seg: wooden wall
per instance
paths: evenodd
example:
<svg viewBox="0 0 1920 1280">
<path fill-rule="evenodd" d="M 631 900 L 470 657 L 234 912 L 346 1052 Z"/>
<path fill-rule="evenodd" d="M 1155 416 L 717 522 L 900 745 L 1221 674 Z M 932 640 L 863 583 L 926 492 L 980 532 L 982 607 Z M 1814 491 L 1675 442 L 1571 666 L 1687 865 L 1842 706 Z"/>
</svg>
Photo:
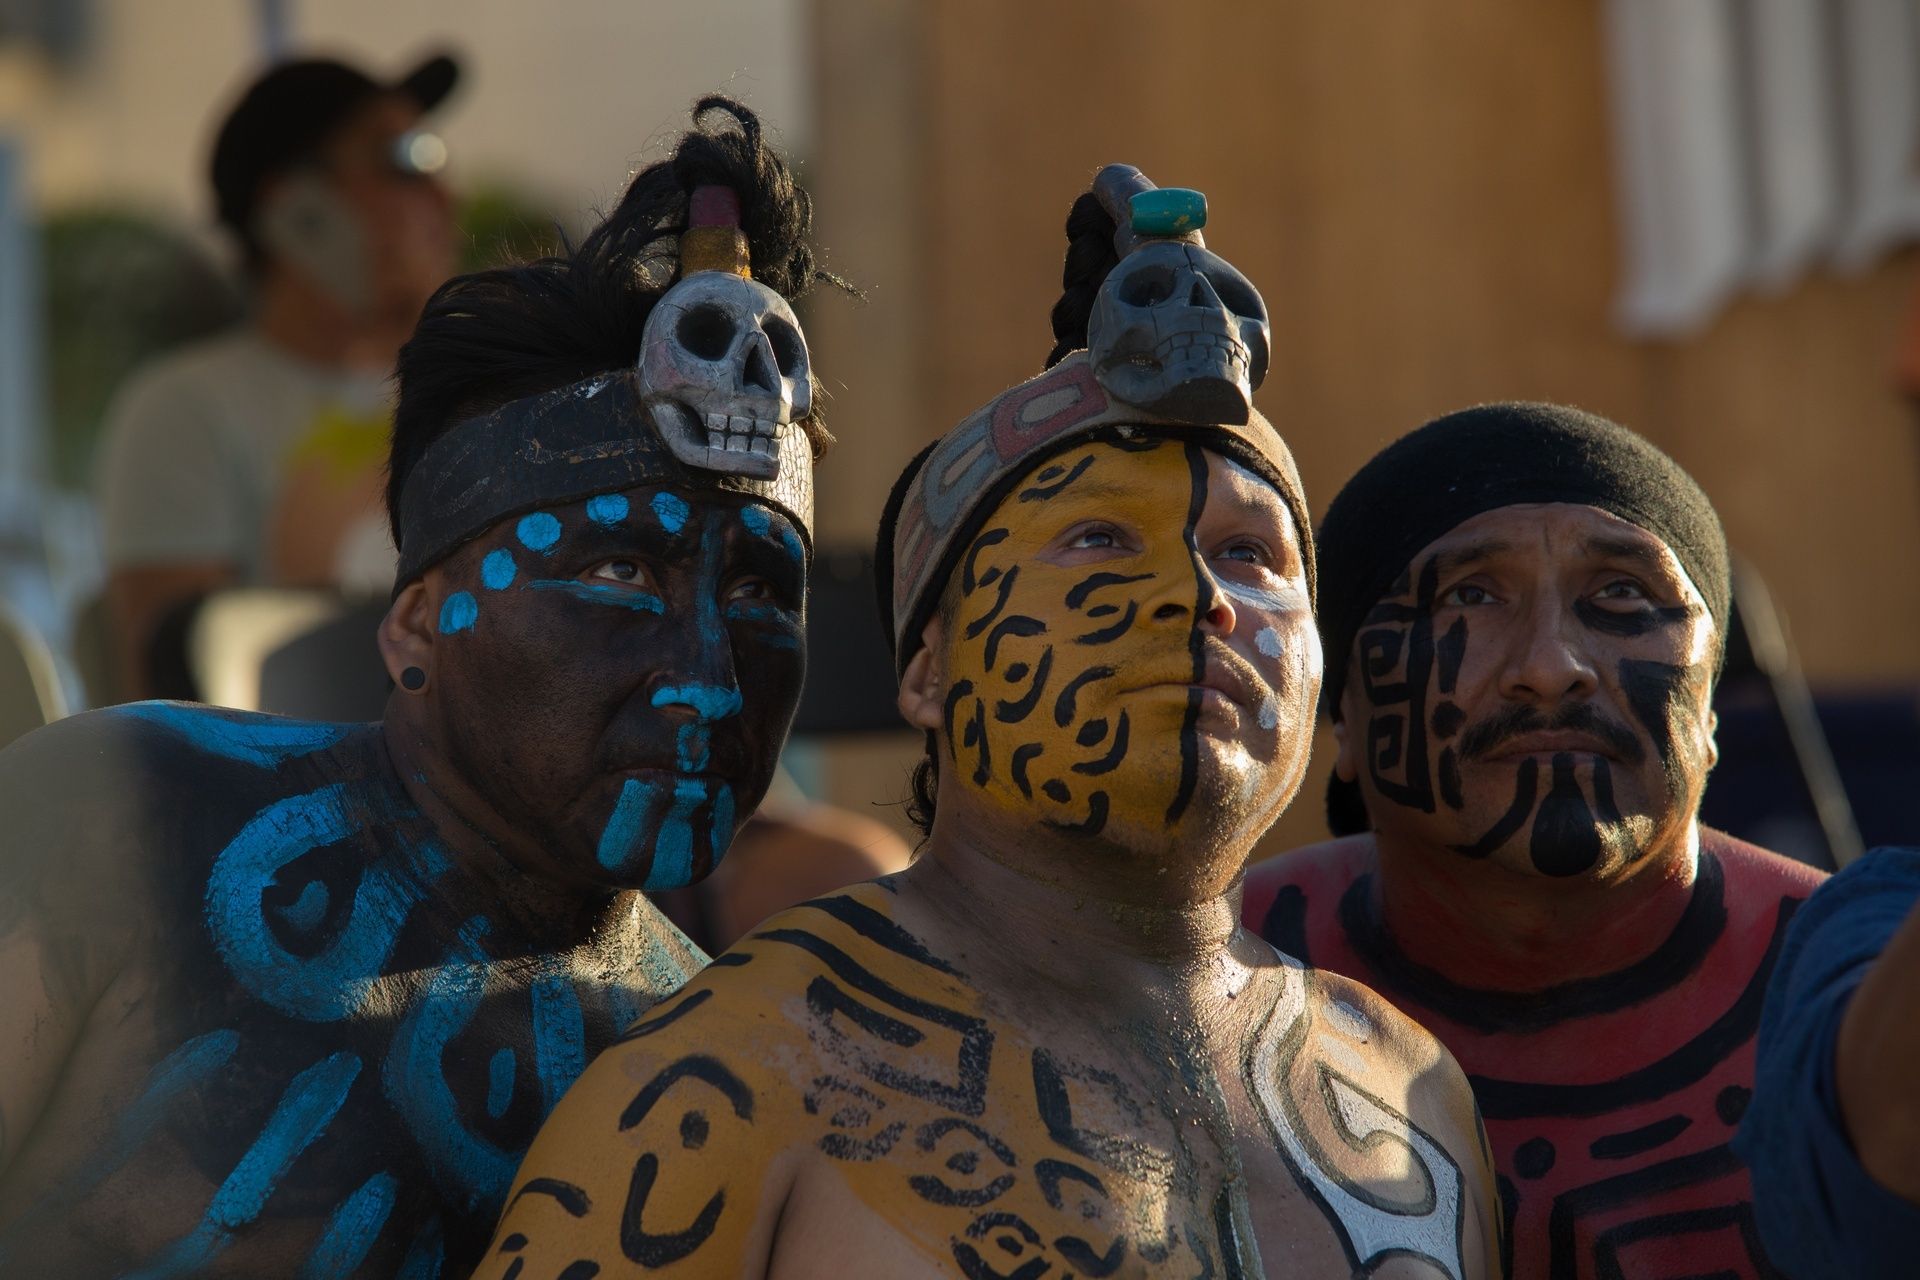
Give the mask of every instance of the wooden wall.
<svg viewBox="0 0 1920 1280">
<path fill-rule="evenodd" d="M 1436 414 L 1489 398 L 1544 398 L 1580 404 L 1637 428 L 1679 459 L 1714 497 L 1735 548 L 1759 569 L 1788 615 L 1811 679 L 1826 686 L 1920 681 L 1920 424 L 1890 390 L 1888 367 L 1920 260 L 1907 254 L 1858 277 L 1812 276 L 1781 296 L 1744 299 L 1687 342 L 1628 342 L 1609 323 L 1618 263 L 1599 0 L 1450 0 L 1445 4 L 1352 0 L 1018 2 L 1014 0 L 815 0 L 816 144 L 809 172 L 834 265 L 871 288 L 863 306 L 823 299 L 810 308 L 816 360 L 835 392 L 833 426 L 846 443 L 822 474 L 823 528 L 829 537 L 869 540 L 888 481 L 909 454 L 998 390 L 1037 371 L 1047 349 L 1069 203 L 1103 162 L 1128 160 L 1161 184 L 1200 187 L 1211 200 L 1208 240 L 1261 286 L 1273 317 L 1274 363 L 1258 402 L 1293 444 L 1316 512 L 1378 447 Z"/>
</svg>

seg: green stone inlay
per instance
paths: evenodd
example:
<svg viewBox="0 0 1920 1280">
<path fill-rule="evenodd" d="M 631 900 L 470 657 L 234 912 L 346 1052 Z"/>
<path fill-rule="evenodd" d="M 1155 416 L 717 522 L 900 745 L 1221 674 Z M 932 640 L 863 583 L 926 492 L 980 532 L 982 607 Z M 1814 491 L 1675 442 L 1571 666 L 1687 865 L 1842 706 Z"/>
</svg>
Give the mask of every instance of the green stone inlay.
<svg viewBox="0 0 1920 1280">
<path fill-rule="evenodd" d="M 1135 194 L 1129 201 L 1131 228 L 1134 234 L 1141 236 L 1179 236 L 1203 229 L 1207 220 L 1205 193 L 1192 189 L 1177 188 L 1160 188 Z"/>
</svg>

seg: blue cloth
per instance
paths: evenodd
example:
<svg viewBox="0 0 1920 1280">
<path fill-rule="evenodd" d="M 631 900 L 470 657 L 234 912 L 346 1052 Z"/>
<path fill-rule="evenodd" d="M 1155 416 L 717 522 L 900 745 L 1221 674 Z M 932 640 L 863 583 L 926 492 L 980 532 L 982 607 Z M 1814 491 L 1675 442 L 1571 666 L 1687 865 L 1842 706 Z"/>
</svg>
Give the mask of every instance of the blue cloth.
<svg viewBox="0 0 1920 1280">
<path fill-rule="evenodd" d="M 1758 1038 L 1755 1091 L 1734 1145 L 1751 1170 L 1757 1227 L 1773 1263 L 1795 1280 L 1838 1280 L 1920 1274 L 1920 1207 L 1892 1194 L 1869 1177 L 1855 1155 L 1841 1119 L 1834 1069 L 1835 1044 L 1846 1007 L 1870 967 L 1920 900 L 1920 847 L 1875 849 L 1821 886 L 1795 914 L 1769 986 Z"/>
</svg>

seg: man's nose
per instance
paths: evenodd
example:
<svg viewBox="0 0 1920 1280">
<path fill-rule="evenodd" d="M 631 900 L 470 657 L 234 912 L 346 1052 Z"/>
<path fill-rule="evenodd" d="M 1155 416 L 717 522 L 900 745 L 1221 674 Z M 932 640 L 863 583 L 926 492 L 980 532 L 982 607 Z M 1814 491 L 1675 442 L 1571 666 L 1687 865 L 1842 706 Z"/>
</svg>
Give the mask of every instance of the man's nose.
<svg viewBox="0 0 1920 1280">
<path fill-rule="evenodd" d="M 1237 625 L 1237 611 L 1228 592 L 1196 552 L 1188 551 L 1189 572 L 1164 575 L 1164 586 L 1147 604 L 1147 615 L 1155 622 L 1170 622 L 1183 619 L 1191 614 L 1197 626 L 1203 633 L 1222 636 L 1231 634 Z"/>
<path fill-rule="evenodd" d="M 1585 642 L 1585 632 L 1575 624 L 1566 602 L 1555 593 L 1542 593 L 1534 597 L 1518 622 L 1518 630 L 1510 639 L 1499 682 L 1500 692 L 1510 700 L 1547 708 L 1567 700 L 1589 698 L 1597 688 L 1597 671 Z"/>
<path fill-rule="evenodd" d="M 656 688 L 651 697 L 651 706 L 672 712 L 689 713 L 696 723 L 707 724 L 738 714 L 742 707 L 742 694 L 734 683 L 719 684 L 701 681 L 688 681 L 680 683 L 665 683 Z"/>
</svg>

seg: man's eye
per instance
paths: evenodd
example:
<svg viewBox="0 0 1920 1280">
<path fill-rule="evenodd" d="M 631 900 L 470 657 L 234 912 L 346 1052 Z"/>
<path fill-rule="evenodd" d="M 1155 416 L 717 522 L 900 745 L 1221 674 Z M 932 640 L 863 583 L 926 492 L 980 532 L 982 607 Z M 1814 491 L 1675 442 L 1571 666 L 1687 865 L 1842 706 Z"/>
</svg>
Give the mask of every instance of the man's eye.
<svg viewBox="0 0 1920 1280">
<path fill-rule="evenodd" d="M 1471 606 L 1490 603 L 1494 598 L 1490 592 L 1483 587 L 1472 584 L 1462 584 L 1451 589 L 1441 597 L 1441 604 L 1456 606 Z"/>
<path fill-rule="evenodd" d="M 1109 549 L 1119 545 L 1118 536 L 1112 529 L 1097 527 L 1078 532 L 1068 543 L 1069 549 Z"/>
<path fill-rule="evenodd" d="M 1270 563 L 1270 558 L 1265 548 L 1255 543 L 1244 542 L 1230 545 L 1219 553 L 1223 558 L 1243 563 L 1263 566 Z"/>
<path fill-rule="evenodd" d="M 597 579 L 607 579 L 630 584 L 645 584 L 646 576 L 644 569 L 636 561 L 625 559 L 616 559 L 605 562 L 594 569 L 590 576 Z"/>
<path fill-rule="evenodd" d="M 1628 579 L 1622 579 L 1606 584 L 1596 594 L 1596 598 L 1607 600 L 1616 600 L 1634 602 L 1644 602 L 1649 598 L 1645 589 L 1638 583 Z"/>
<path fill-rule="evenodd" d="M 773 585 L 767 579 L 755 577 L 741 580 L 730 589 L 726 597 L 728 601 L 744 600 L 759 601 L 770 601 L 774 599 L 775 593 Z"/>
</svg>

